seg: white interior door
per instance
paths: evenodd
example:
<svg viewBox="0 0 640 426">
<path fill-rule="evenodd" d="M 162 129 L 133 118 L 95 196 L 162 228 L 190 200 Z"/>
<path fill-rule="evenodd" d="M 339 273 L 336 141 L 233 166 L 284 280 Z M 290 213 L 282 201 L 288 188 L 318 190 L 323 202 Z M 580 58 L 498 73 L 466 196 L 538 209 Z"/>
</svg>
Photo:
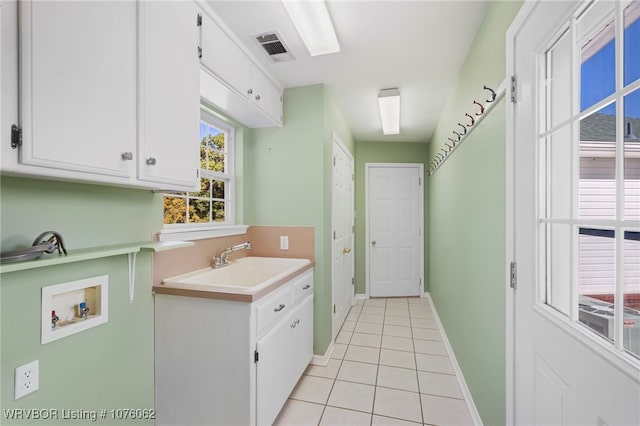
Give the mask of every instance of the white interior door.
<svg viewBox="0 0 640 426">
<path fill-rule="evenodd" d="M 386 297 L 417 296 L 422 293 L 422 274 L 423 268 L 422 245 L 423 202 L 422 177 L 422 164 L 367 164 L 366 176 L 367 210 L 367 248 L 368 294 L 372 297 Z"/>
<path fill-rule="evenodd" d="M 334 312 L 333 317 L 333 338 L 337 335 L 347 315 L 352 304 L 354 293 L 354 253 L 353 249 L 354 231 L 354 158 L 334 132 L 333 139 L 333 174 L 332 207 L 333 240 L 332 249 L 332 288 Z"/>
<path fill-rule="evenodd" d="M 623 271 L 626 242 L 621 236 L 638 230 L 639 221 L 625 219 L 624 196 L 624 169 L 625 145 L 623 104 L 631 105 L 630 95 L 640 87 L 640 80 L 624 82 L 620 66 L 624 53 L 620 43 L 636 16 L 630 16 L 628 8 L 639 2 L 558 2 L 538 1 L 526 3 L 507 34 L 508 74 L 517 76 L 517 100 L 508 107 L 507 178 L 507 261 L 515 261 L 517 268 L 517 286 L 507 291 L 507 423 L 516 425 L 605 424 L 640 424 L 640 359 L 628 342 L 636 321 L 628 321 L 624 297 L 631 288 Z M 584 199 L 581 182 L 580 158 L 590 141 L 584 135 L 589 132 L 587 123 L 612 106 L 614 116 L 613 141 L 608 142 L 616 159 L 615 191 L 608 196 L 614 200 L 613 216 L 594 220 L 581 214 Z M 601 276 L 600 282 L 607 282 L 615 302 L 609 311 L 594 316 L 611 327 L 598 331 L 586 321 L 581 277 L 587 269 L 581 260 L 580 249 L 586 229 L 586 238 L 601 238 L 602 253 L 592 252 L 596 259 L 612 255 L 611 244 L 615 246 L 615 269 Z M 601 88 L 604 79 L 587 75 L 587 60 L 611 42 L 612 46 L 611 64 L 599 68 L 612 73 L 611 92 L 605 94 L 591 106 L 584 105 L 593 88 Z"/>
</svg>

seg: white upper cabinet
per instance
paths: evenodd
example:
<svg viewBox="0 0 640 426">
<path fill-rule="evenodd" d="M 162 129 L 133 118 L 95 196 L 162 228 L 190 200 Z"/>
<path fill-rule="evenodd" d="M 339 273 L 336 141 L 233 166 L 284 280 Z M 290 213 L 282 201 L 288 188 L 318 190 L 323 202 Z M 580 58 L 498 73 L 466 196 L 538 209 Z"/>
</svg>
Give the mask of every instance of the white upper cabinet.
<svg viewBox="0 0 640 426">
<path fill-rule="evenodd" d="M 278 125 L 282 125 L 283 119 L 283 92 L 271 82 L 271 81 L 257 66 L 253 65 L 251 69 L 251 79 L 248 93 L 254 103 L 271 117 Z"/>
<path fill-rule="evenodd" d="M 15 104 L 21 115 L 13 114 L 11 120 L 22 130 L 22 142 L 8 148 L 3 127 L 2 173 L 162 190 L 188 191 L 198 187 L 199 148 L 200 66 L 198 55 L 198 14 L 194 3 L 184 1 L 168 2 L 136 0 L 114 1 L 24 1 L 10 3 L 13 13 L 2 16 L 3 32 L 19 34 L 20 45 L 2 42 L 3 70 L 18 69 L 18 76 L 3 75 L 2 92 L 14 97 L 14 88 L 20 80 L 20 92 Z"/>
<path fill-rule="evenodd" d="M 169 189 L 176 185 L 196 190 L 200 187 L 197 172 L 199 165 L 200 67 L 198 51 L 198 12 L 194 3 L 183 1 L 140 1 L 139 6 L 139 100 L 139 139 L 138 178 L 145 181 L 160 182 Z"/>
<path fill-rule="evenodd" d="M 222 30 L 206 13 L 202 13 L 202 30 L 201 42 L 202 54 L 201 61 L 202 65 L 218 78 L 227 84 L 230 88 L 235 89 L 239 92 L 245 92 L 249 89 L 252 63 L 249 59 L 243 52 Z"/>
<path fill-rule="evenodd" d="M 234 40 L 207 12 L 203 11 L 201 34 L 201 45 L 202 51 L 201 64 L 207 75 L 203 76 L 205 89 L 202 94 L 207 101 L 248 127 L 267 127 L 282 126 L 283 122 L 282 113 L 283 109 L 282 96 L 283 92 L 250 58 Z"/>
<path fill-rule="evenodd" d="M 21 93 L 20 103 L 22 138 L 20 160 L 21 164 L 77 171 L 94 174 L 127 177 L 135 175 L 135 162 L 127 159 L 135 157 L 136 143 L 136 45 L 136 2 L 80 2 L 20 1 L 20 71 Z"/>
</svg>

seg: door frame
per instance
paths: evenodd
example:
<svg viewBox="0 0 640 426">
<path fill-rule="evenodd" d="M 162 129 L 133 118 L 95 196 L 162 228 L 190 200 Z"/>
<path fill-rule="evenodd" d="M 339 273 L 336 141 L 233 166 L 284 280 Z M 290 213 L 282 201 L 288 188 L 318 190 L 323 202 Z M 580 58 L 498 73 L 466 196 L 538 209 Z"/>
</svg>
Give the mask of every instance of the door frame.
<svg viewBox="0 0 640 426">
<path fill-rule="evenodd" d="M 422 191 L 419 192 L 418 203 L 419 201 L 419 219 L 420 223 L 419 248 L 419 270 L 422 281 L 420 287 L 419 297 L 425 297 L 424 285 L 425 285 L 424 265 L 425 261 L 424 256 L 424 236 L 425 232 L 424 221 L 424 187 L 426 184 L 424 177 L 424 163 L 369 163 L 368 161 L 365 165 L 365 235 L 364 239 L 365 245 L 365 298 L 369 298 L 370 292 L 370 236 L 369 232 L 370 226 L 369 201 L 369 193 L 370 189 L 369 176 L 370 169 L 379 167 L 398 168 L 417 168 L 420 175 Z"/>
<path fill-rule="evenodd" d="M 334 157 L 336 145 L 338 147 L 346 153 L 353 167 L 354 179 L 352 179 L 352 187 L 351 210 L 353 213 L 353 219 L 352 244 L 354 247 L 352 247 L 353 253 L 351 257 L 351 269 L 355 277 L 355 158 L 353 154 L 346 146 L 335 131 L 332 131 L 332 158 Z M 331 324 L 332 341 L 335 337 L 334 328 L 335 315 L 333 312 L 333 307 L 335 304 L 335 287 L 334 276 L 335 272 L 334 268 L 335 250 L 335 244 L 332 236 L 330 235 L 331 247 L 331 301 L 332 305 Z M 334 181 L 333 183 L 334 171 L 332 167 L 332 181 L 331 185 L 332 191 L 332 210 L 331 221 L 332 223 L 330 231 L 332 234 L 334 229 L 335 206 L 333 204 L 334 192 Z M 355 298 L 355 285 L 352 283 L 351 304 L 353 305 Z"/>
<path fill-rule="evenodd" d="M 504 283 L 505 293 L 505 371 L 505 378 L 506 384 L 505 393 L 506 425 L 515 425 L 515 290 L 510 287 L 511 277 L 511 262 L 515 260 L 515 239 L 516 235 L 515 228 L 515 170 L 514 166 L 515 156 L 515 104 L 507 100 L 506 111 L 506 130 L 505 153 L 506 164 L 505 189 L 506 193 L 505 200 L 505 268 L 504 273 L 505 279 Z M 515 74 L 515 50 L 514 39 L 536 6 L 538 0 L 524 1 L 520 10 L 509 27 L 506 34 L 506 80 Z"/>
</svg>

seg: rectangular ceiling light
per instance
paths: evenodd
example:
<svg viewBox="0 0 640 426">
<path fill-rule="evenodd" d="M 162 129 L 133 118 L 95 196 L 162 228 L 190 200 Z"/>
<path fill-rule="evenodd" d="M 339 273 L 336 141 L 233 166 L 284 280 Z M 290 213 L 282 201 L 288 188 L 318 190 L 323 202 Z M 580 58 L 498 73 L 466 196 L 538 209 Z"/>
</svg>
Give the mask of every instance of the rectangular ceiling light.
<svg viewBox="0 0 640 426">
<path fill-rule="evenodd" d="M 320 55 L 339 52 L 340 48 L 335 31 L 330 18 L 325 2 L 322 0 L 302 1 L 298 0 L 283 0 L 283 4 L 308 50 L 311 56 L 315 56 Z"/>
<path fill-rule="evenodd" d="M 383 131 L 383 135 L 395 135 L 400 133 L 400 94 L 399 89 L 394 88 L 392 89 L 384 89 L 379 92 L 378 97 L 378 101 Z"/>
</svg>

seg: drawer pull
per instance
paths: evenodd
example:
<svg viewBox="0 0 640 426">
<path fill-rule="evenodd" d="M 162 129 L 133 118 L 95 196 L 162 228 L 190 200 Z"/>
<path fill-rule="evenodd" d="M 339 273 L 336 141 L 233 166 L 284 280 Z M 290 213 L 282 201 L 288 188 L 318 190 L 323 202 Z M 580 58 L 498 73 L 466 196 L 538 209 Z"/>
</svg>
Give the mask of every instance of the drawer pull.
<svg viewBox="0 0 640 426">
<path fill-rule="evenodd" d="M 304 286 L 303 289 L 304 290 L 306 290 L 310 288 L 311 286 L 311 284 L 308 284 Z"/>
<path fill-rule="evenodd" d="M 295 328 L 300 322 L 300 319 L 296 319 L 290 326 L 291 328 Z"/>
<path fill-rule="evenodd" d="M 284 304 L 280 304 L 277 308 L 274 309 L 274 312 L 278 312 L 284 309 L 285 307 L 285 305 Z"/>
</svg>

